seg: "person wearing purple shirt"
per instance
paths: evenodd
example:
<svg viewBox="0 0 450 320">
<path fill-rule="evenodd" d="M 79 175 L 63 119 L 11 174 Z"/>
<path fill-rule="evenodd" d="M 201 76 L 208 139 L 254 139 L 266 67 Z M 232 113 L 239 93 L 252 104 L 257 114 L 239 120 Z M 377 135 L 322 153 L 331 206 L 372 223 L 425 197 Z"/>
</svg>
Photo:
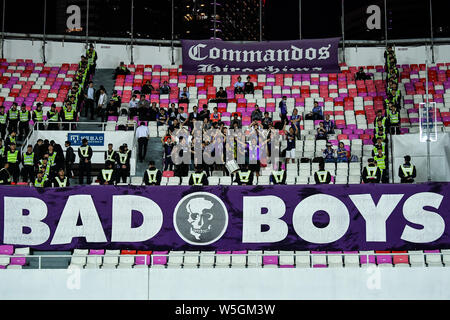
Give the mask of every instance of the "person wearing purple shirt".
<svg viewBox="0 0 450 320">
<path fill-rule="evenodd" d="M 331 119 L 330 121 L 330 116 L 328 113 L 325 117 L 325 120 L 323 121 L 324 127 L 327 133 L 330 134 L 334 134 L 334 123 Z"/>
<path fill-rule="evenodd" d="M 282 99 L 279 104 L 280 111 L 281 125 L 282 126 L 284 126 L 287 122 L 287 107 L 286 103 L 287 99 L 287 96 L 283 96 Z"/>
</svg>

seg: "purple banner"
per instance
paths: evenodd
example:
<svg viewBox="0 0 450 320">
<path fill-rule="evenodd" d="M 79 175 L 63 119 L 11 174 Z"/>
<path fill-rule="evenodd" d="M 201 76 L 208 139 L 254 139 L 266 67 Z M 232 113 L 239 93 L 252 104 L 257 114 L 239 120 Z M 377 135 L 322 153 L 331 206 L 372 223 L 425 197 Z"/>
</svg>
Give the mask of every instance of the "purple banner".
<svg viewBox="0 0 450 320">
<path fill-rule="evenodd" d="M 214 40 L 181 40 L 182 48 L 183 74 L 257 74 L 262 73 L 266 74 L 289 73 L 334 73 L 339 72 L 338 57 L 338 47 L 340 38 L 328 38 L 324 39 L 281 41 L 271 41 L 243 44 Z"/>
<path fill-rule="evenodd" d="M 324 250 L 332 251 L 371 250 L 405 250 L 443 248 L 450 248 L 450 235 L 447 227 L 450 223 L 450 183 L 430 183 L 411 185 L 383 185 L 239 186 L 190 187 L 187 186 L 153 187 L 78 186 L 58 189 L 39 189 L 24 187 L 0 187 L 0 243 L 46 250 L 67 250 L 77 248 L 172 250 Z"/>
</svg>

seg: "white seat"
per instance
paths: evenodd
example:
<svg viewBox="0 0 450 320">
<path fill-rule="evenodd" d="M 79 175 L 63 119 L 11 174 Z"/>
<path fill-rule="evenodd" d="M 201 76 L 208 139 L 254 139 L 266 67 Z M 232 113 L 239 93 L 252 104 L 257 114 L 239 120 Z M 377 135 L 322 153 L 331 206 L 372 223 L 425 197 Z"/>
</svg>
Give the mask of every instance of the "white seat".
<svg viewBox="0 0 450 320">
<path fill-rule="evenodd" d="M 342 254 L 338 254 L 337 252 L 336 254 L 332 253 L 334 254 L 329 254 L 327 258 L 328 258 L 328 263 L 329 267 L 343 267 L 343 261 Z"/>
<path fill-rule="evenodd" d="M 260 250 L 255 251 L 253 250 L 249 250 L 248 253 L 249 254 L 247 257 L 247 266 L 250 267 L 261 267 L 262 265 L 262 251 Z"/>
<path fill-rule="evenodd" d="M 241 267 L 245 267 L 247 263 L 247 257 L 243 254 L 232 254 L 231 257 L 231 266 L 232 268 Z"/>
<path fill-rule="evenodd" d="M 200 268 L 211 267 L 215 266 L 214 265 L 215 259 L 215 252 L 213 251 L 204 251 L 200 253 Z"/>
<path fill-rule="evenodd" d="M 279 264 L 280 266 L 285 265 L 294 265 L 295 263 L 294 255 L 294 251 L 280 251 L 279 262 Z"/>
<path fill-rule="evenodd" d="M 14 255 L 30 255 L 30 249 L 29 247 L 25 247 L 23 248 L 15 248 L 14 253 Z"/>
<path fill-rule="evenodd" d="M 121 255 L 119 258 L 119 265 L 116 267 L 120 269 L 125 268 L 132 268 L 133 264 L 134 266 L 135 257 L 132 255 Z"/>
<path fill-rule="evenodd" d="M 199 263 L 199 258 L 200 252 L 198 251 L 186 251 L 184 256 L 183 267 L 186 268 L 197 268 Z"/>
<path fill-rule="evenodd" d="M 104 256 L 102 268 L 116 268 L 117 264 L 118 266 L 119 260 L 120 250 L 106 250 Z"/>
<path fill-rule="evenodd" d="M 312 261 L 312 266 L 317 265 L 327 265 L 327 256 L 324 254 L 313 254 L 311 255 Z"/>
<path fill-rule="evenodd" d="M 167 266 L 170 267 L 181 267 L 183 263 L 183 255 L 184 251 L 170 251 L 168 255 L 168 261 Z"/>
<path fill-rule="evenodd" d="M 217 267 L 229 267 L 231 263 L 231 255 L 229 254 L 216 254 L 216 258 L 215 265 Z"/>
<path fill-rule="evenodd" d="M 359 267 L 360 263 L 359 256 L 358 254 L 344 254 L 344 263 L 345 267 Z"/>
<path fill-rule="evenodd" d="M 295 266 L 298 268 L 307 268 L 311 267 L 310 251 L 296 251 L 295 254 Z"/>
</svg>

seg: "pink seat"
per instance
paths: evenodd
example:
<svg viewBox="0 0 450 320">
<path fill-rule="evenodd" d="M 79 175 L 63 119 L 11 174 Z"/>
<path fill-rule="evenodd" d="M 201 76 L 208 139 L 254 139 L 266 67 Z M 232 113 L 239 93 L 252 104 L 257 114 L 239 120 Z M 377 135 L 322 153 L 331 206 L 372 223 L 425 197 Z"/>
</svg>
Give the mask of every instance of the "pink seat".
<svg viewBox="0 0 450 320">
<path fill-rule="evenodd" d="M 0 245 L 0 255 L 13 255 L 14 251 L 14 247 L 11 245 Z"/>
<path fill-rule="evenodd" d="M 278 265 L 278 256 L 263 256 L 263 265 Z"/>
<path fill-rule="evenodd" d="M 155 265 L 166 265 L 167 263 L 167 256 L 158 256 L 157 254 L 165 254 L 167 255 L 168 251 L 154 251 L 152 257 L 152 264 Z"/>
</svg>

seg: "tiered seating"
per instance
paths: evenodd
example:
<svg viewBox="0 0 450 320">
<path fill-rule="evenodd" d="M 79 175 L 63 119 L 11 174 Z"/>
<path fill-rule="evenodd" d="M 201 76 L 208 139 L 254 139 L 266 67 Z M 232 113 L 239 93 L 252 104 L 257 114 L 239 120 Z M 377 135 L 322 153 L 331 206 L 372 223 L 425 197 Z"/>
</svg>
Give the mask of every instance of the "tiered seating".
<svg viewBox="0 0 450 320">
<path fill-rule="evenodd" d="M 5 111 L 8 111 L 14 101 L 20 106 L 24 102 L 28 110 L 33 110 L 36 103 L 41 102 L 43 106 L 44 115 L 49 110 L 52 103 L 56 103 L 58 112 L 67 96 L 75 74 L 78 68 L 78 64 L 63 64 L 59 66 L 47 66 L 42 63 L 35 63 L 31 60 L 18 59 L 13 62 L 0 59 L 0 103 L 5 107 Z"/>
<path fill-rule="evenodd" d="M 69 268 L 106 269 L 155 268 L 268 268 L 343 268 L 366 267 L 372 266 L 381 267 L 450 267 L 450 249 L 415 251 L 308 251 L 257 251 L 253 250 L 225 251 L 171 251 L 131 250 L 75 249 L 72 253 L 69 264 L 61 264 L 57 266 L 41 263 L 41 268 Z M 8 245 L 1 245 L 0 250 L 0 269 L 22 268 L 22 266 L 31 265 L 27 262 L 42 254 L 43 252 L 30 254 L 30 248 L 18 248 Z M 48 255 L 67 254 L 64 252 L 45 252 Z M 33 268 L 38 268 L 37 262 L 33 264 Z"/>
</svg>

